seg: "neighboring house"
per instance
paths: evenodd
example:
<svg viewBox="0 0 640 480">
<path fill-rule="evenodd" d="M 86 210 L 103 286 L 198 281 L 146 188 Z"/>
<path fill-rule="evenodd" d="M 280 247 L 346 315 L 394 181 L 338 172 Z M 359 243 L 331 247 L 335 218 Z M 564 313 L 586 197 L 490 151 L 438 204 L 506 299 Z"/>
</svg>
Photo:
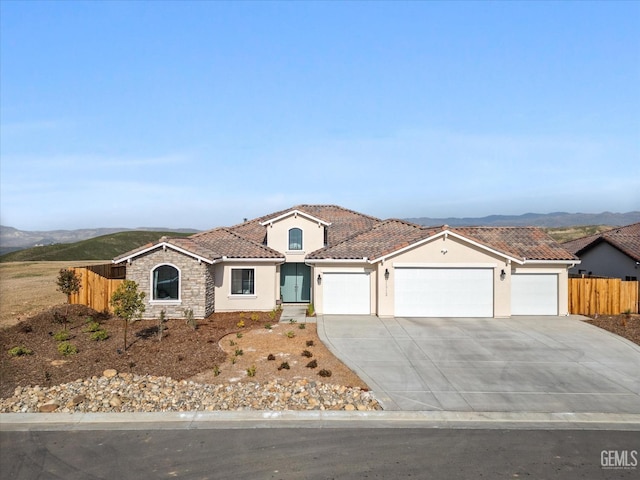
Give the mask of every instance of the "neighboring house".
<svg viewBox="0 0 640 480">
<path fill-rule="evenodd" d="M 540 229 L 531 227 L 425 227 L 399 220 L 382 220 L 336 206 L 301 205 L 226 228 L 218 228 L 185 238 L 165 238 L 115 258 L 113 263 L 126 263 L 127 278 L 136 281 L 147 296 L 146 318 L 157 317 L 163 308 L 169 317 L 182 317 L 186 308 L 191 308 L 197 318 L 203 318 L 215 311 L 268 311 L 283 303 L 313 303 L 317 314 L 373 314 L 381 316 L 446 317 L 508 317 L 512 315 L 568 315 L 568 269 L 580 261 Z"/>
<path fill-rule="evenodd" d="M 640 275 L 640 222 L 626 226 L 615 228 L 598 234 L 592 235 L 564 243 L 562 246 L 581 259 L 579 267 L 570 268 L 570 274 L 619 278 L 629 281 L 636 281 Z"/>
</svg>

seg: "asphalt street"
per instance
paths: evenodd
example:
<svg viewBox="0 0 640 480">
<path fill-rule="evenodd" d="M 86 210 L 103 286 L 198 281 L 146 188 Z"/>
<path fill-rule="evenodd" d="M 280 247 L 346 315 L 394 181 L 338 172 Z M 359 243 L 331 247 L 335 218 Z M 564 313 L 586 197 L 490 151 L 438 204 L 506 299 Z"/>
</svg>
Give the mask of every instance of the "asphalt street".
<svg viewBox="0 0 640 480">
<path fill-rule="evenodd" d="M 196 479 L 392 479 L 408 478 L 469 479 L 560 478 L 564 480 L 579 479 L 638 478 L 640 466 L 634 465 L 632 451 L 640 451 L 640 432 L 634 431 L 552 430 L 477 430 L 406 428 L 250 429 L 181 430 L 111 430 L 1 431 L 0 436 L 0 470 L 2 479 L 156 479 L 173 478 Z M 611 459 L 618 455 L 617 467 L 624 455 L 627 468 L 615 468 Z"/>
</svg>

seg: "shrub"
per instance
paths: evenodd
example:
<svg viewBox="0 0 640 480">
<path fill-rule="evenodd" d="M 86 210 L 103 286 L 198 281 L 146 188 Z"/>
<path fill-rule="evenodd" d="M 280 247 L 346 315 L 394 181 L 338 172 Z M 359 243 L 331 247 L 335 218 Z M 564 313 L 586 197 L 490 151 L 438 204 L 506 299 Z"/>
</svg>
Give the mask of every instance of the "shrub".
<svg viewBox="0 0 640 480">
<path fill-rule="evenodd" d="M 315 312 L 313 304 L 312 303 L 308 305 L 306 315 L 310 317 L 314 316 Z"/>
<path fill-rule="evenodd" d="M 302 323 L 303 324 L 299 324 L 298 328 L 302 330 L 304 330 L 306 328 L 306 324 Z"/>
<path fill-rule="evenodd" d="M 254 377 L 256 373 L 256 366 L 254 365 L 250 366 L 252 367 L 247 368 L 246 372 L 249 377 Z"/>
<path fill-rule="evenodd" d="M 290 368 L 288 362 L 282 362 L 280 366 L 279 365 L 278 370 L 286 369 L 289 370 Z"/>
<path fill-rule="evenodd" d="M 317 368 L 318 365 L 316 360 L 314 359 L 305 366 L 308 368 Z"/>
<path fill-rule="evenodd" d="M 238 344 L 234 341 L 232 340 L 229 341 L 230 345 L 230 346 L 234 346 Z"/>
<path fill-rule="evenodd" d="M 237 322 L 236 326 L 239 328 L 244 328 L 245 326 L 245 322 L 243 320 L 239 320 L 241 321 Z"/>
<path fill-rule="evenodd" d="M 312 340 L 307 340 L 306 342 L 306 346 L 309 347 L 314 346 L 314 341 Z"/>
<path fill-rule="evenodd" d="M 18 356 L 29 355 L 34 354 L 32 350 L 24 346 L 16 346 L 7 351 L 10 356 Z"/>
<path fill-rule="evenodd" d="M 269 319 L 274 320 L 275 320 L 277 313 L 275 309 L 271 311 L 268 314 Z"/>
<path fill-rule="evenodd" d="M 254 314 L 251 314 L 250 319 L 255 322 L 259 321 L 260 316 L 256 313 L 252 313 Z"/>
<path fill-rule="evenodd" d="M 185 308 L 187 309 L 184 309 L 185 323 L 189 326 L 194 330 L 198 329 L 197 328 L 197 322 L 194 317 L 193 309 L 189 308 Z"/>
<path fill-rule="evenodd" d="M 287 331 L 289 332 L 285 332 L 287 333 L 285 334 L 287 338 L 294 338 L 295 336 L 295 332 L 291 331 Z"/>
<path fill-rule="evenodd" d="M 241 339 L 243 336 L 243 334 L 239 332 L 236 334 L 236 338 Z"/>
<path fill-rule="evenodd" d="M 244 319 L 245 318 L 245 314 L 244 312 L 240 312 L 239 317 L 240 319 Z"/>
<path fill-rule="evenodd" d="M 301 355 L 304 357 L 310 358 L 314 356 L 313 355 L 310 351 L 306 350 L 304 350 Z"/>
<path fill-rule="evenodd" d="M 269 354 L 267 358 L 268 361 L 275 361 L 276 359 L 276 358 L 273 354 Z"/>
<path fill-rule="evenodd" d="M 145 299 L 145 292 L 138 292 L 138 286 L 136 282 L 129 280 L 125 280 L 118 287 L 110 299 L 110 304 L 113 308 L 114 314 L 124 320 L 124 349 L 126 352 L 127 346 L 127 332 L 129 323 L 140 319 L 145 310 L 144 297 Z"/>
<path fill-rule="evenodd" d="M 238 348 L 236 348 L 235 351 L 235 356 L 242 356 L 243 354 L 243 350 Z"/>
<path fill-rule="evenodd" d="M 332 373 L 330 370 L 322 369 L 317 373 L 322 377 L 331 377 Z"/>
<path fill-rule="evenodd" d="M 297 320 L 293 319 L 289 319 L 289 323 L 292 324 L 298 323 L 297 322 Z"/>
<path fill-rule="evenodd" d="M 77 347 L 70 343 L 65 341 L 60 343 L 57 348 L 60 354 L 64 356 L 74 355 L 78 353 Z"/>
<path fill-rule="evenodd" d="M 214 375 L 216 377 L 220 375 L 221 371 L 218 365 L 214 365 L 212 370 Z"/>
<path fill-rule="evenodd" d="M 91 340 L 96 341 L 103 341 L 109 338 L 109 335 L 107 331 L 103 329 L 102 329 L 95 332 L 90 336 Z"/>
<path fill-rule="evenodd" d="M 89 332 L 95 332 L 101 329 L 101 327 L 99 323 L 94 321 L 90 322 L 85 329 L 85 332 L 91 333 Z"/>
<path fill-rule="evenodd" d="M 266 323 L 268 324 L 265 324 L 265 329 L 270 330 L 272 329 L 272 325 L 270 323 Z"/>
<path fill-rule="evenodd" d="M 71 334 L 67 331 L 65 329 L 54 334 L 53 337 L 56 341 L 60 342 L 68 340 L 71 336 Z"/>
</svg>

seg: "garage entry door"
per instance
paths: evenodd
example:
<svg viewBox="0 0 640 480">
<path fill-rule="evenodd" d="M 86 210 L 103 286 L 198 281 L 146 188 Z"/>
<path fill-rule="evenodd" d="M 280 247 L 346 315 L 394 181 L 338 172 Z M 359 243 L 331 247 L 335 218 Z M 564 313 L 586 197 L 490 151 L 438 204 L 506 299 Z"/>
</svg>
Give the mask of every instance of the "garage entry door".
<svg viewBox="0 0 640 480">
<path fill-rule="evenodd" d="M 420 317 L 493 317 L 493 269 L 489 268 L 395 268 L 395 316 Z"/>
<path fill-rule="evenodd" d="M 370 276 L 366 273 L 324 273 L 322 281 L 323 285 L 323 314 L 370 314 Z"/>
<path fill-rule="evenodd" d="M 558 275 L 554 274 L 513 274 L 511 278 L 511 315 L 558 315 Z"/>
</svg>

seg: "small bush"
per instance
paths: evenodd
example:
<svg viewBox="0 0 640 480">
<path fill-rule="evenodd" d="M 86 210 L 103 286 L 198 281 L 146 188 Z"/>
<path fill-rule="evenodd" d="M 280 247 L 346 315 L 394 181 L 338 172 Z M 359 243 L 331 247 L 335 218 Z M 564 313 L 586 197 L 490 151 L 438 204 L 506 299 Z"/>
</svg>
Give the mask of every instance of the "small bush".
<svg viewBox="0 0 640 480">
<path fill-rule="evenodd" d="M 306 328 L 306 324 L 302 323 L 303 324 L 299 324 L 298 328 L 302 330 L 304 330 Z"/>
<path fill-rule="evenodd" d="M 294 338 L 295 336 L 295 332 L 291 331 L 289 331 L 285 333 L 286 337 L 289 338 Z"/>
<path fill-rule="evenodd" d="M 318 365 L 316 360 L 314 359 L 305 366 L 308 368 L 312 368 L 310 369 L 317 368 Z"/>
<path fill-rule="evenodd" d="M 332 373 L 330 370 L 322 369 L 317 373 L 322 377 L 331 377 Z"/>
<path fill-rule="evenodd" d="M 301 355 L 304 357 L 310 358 L 314 356 L 313 355 L 310 351 L 306 350 L 304 350 Z"/>
<path fill-rule="evenodd" d="M 88 316 L 85 320 L 85 323 L 90 323 L 94 321 L 92 316 Z"/>
<path fill-rule="evenodd" d="M 60 342 L 68 340 L 71 338 L 71 334 L 67 331 L 65 329 L 54 334 L 53 337 L 56 341 Z"/>
<path fill-rule="evenodd" d="M 307 308 L 307 310 L 306 315 L 310 317 L 314 316 L 315 312 L 313 304 L 309 304 Z"/>
<path fill-rule="evenodd" d="M 265 329 L 270 330 L 272 329 L 272 325 L 270 323 L 266 323 L 268 324 L 265 324 Z"/>
<path fill-rule="evenodd" d="M 197 322 L 194 317 L 193 309 L 189 308 L 188 308 L 183 311 L 185 318 L 185 323 L 189 326 L 194 330 L 198 329 L 197 328 Z"/>
<path fill-rule="evenodd" d="M 34 354 L 32 350 L 24 346 L 17 346 L 8 350 L 8 354 L 15 357 L 18 356 L 29 355 Z"/>
<path fill-rule="evenodd" d="M 243 350 L 238 348 L 236 348 L 235 351 L 235 356 L 242 356 L 243 354 Z"/>
<path fill-rule="evenodd" d="M 245 326 L 245 322 L 243 320 L 239 320 L 241 321 L 237 322 L 236 326 L 239 328 L 244 328 Z"/>
<path fill-rule="evenodd" d="M 260 316 L 256 313 L 252 313 L 254 314 L 251 314 L 250 319 L 255 322 L 259 321 Z"/>
<path fill-rule="evenodd" d="M 309 347 L 315 346 L 314 345 L 314 341 L 312 340 L 307 340 L 306 342 L 306 346 Z"/>
<path fill-rule="evenodd" d="M 273 354 L 269 354 L 267 358 L 268 361 L 275 361 L 276 359 L 276 358 Z"/>
<path fill-rule="evenodd" d="M 99 323 L 94 321 L 91 321 L 87 326 L 84 331 L 89 333 L 91 332 L 95 332 L 101 329 L 101 327 Z"/>
<path fill-rule="evenodd" d="M 297 320 L 293 319 L 289 319 L 289 323 L 292 324 L 296 324 L 297 322 Z"/>
<path fill-rule="evenodd" d="M 212 370 L 214 375 L 216 377 L 220 375 L 221 371 L 218 365 L 214 365 Z"/>
<path fill-rule="evenodd" d="M 247 368 L 246 372 L 249 377 L 254 377 L 256 373 L 256 369 L 257 370 L 255 365 L 250 366 L 252 367 Z"/>
<path fill-rule="evenodd" d="M 230 345 L 230 346 L 234 346 L 238 344 L 234 341 L 232 340 L 229 341 Z"/>
<path fill-rule="evenodd" d="M 230 356 L 230 361 L 233 366 L 237 361 L 237 356 L 232 356 L 231 358 Z"/>
<path fill-rule="evenodd" d="M 107 331 L 103 329 L 102 329 L 95 332 L 90 336 L 91 340 L 96 341 L 103 341 L 109 338 L 109 335 Z"/>
<path fill-rule="evenodd" d="M 241 339 L 243 336 L 243 334 L 239 332 L 236 334 L 236 338 Z"/>
<path fill-rule="evenodd" d="M 271 311 L 268 314 L 269 319 L 274 320 L 275 320 L 277 313 L 275 309 Z"/>
<path fill-rule="evenodd" d="M 286 369 L 289 370 L 290 368 L 288 362 L 282 362 L 280 366 L 279 365 L 278 370 Z"/>
<path fill-rule="evenodd" d="M 240 319 L 244 319 L 245 318 L 245 314 L 244 312 L 240 312 L 239 317 Z"/>
<path fill-rule="evenodd" d="M 78 351 L 77 347 L 70 343 L 65 341 L 60 343 L 57 348 L 58 348 L 59 353 L 63 355 L 64 356 L 74 355 L 78 353 Z"/>
</svg>

